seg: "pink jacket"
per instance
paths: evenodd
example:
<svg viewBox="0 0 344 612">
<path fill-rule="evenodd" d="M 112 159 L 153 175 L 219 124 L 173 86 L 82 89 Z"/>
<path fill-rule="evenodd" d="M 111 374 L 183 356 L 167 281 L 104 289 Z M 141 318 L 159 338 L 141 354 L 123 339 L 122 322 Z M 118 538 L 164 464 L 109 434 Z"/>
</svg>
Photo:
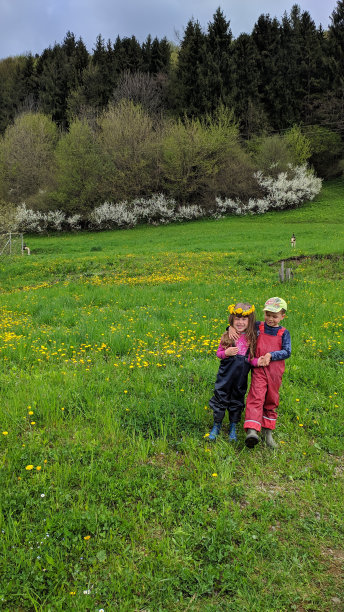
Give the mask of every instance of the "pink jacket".
<svg viewBox="0 0 344 612">
<path fill-rule="evenodd" d="M 242 333 L 235 345 L 238 347 L 238 355 L 242 355 L 242 356 L 246 355 L 247 350 L 248 346 L 245 333 Z M 217 352 L 217 356 L 220 360 L 229 358 L 225 354 L 225 349 L 220 342 Z M 252 358 L 248 354 L 248 362 L 254 367 L 258 366 L 258 358 Z"/>
</svg>

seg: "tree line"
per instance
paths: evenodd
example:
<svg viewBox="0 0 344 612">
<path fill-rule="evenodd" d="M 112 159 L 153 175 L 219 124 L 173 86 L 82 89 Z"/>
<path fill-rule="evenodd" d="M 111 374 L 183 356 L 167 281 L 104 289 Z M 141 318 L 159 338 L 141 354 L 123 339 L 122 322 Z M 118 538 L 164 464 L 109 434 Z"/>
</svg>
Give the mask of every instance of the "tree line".
<svg viewBox="0 0 344 612">
<path fill-rule="evenodd" d="M 299 5 L 294 5 L 289 14 L 285 13 L 280 21 L 267 15 L 261 15 L 254 26 L 252 33 L 233 38 L 229 22 L 219 7 L 204 32 L 197 20 L 189 20 L 178 48 L 164 39 L 148 37 L 142 45 L 134 37 L 106 41 L 99 35 L 92 53 L 88 52 L 81 38 L 77 41 L 73 33 L 68 32 L 62 44 L 57 44 L 44 50 L 41 55 L 11 58 L 0 61 L 0 132 L 4 131 L 19 110 L 37 109 L 48 115 L 62 128 L 68 127 L 70 120 L 86 106 L 101 111 L 115 97 L 123 93 L 123 73 L 150 75 L 160 95 L 161 106 L 175 117 L 199 117 L 216 109 L 220 103 L 233 108 L 240 125 L 241 133 L 246 137 L 263 129 L 283 130 L 296 123 L 320 124 L 335 130 L 343 130 L 344 56 L 344 1 L 339 0 L 330 20 L 328 29 L 317 28 L 309 12 L 301 12 Z"/>
<path fill-rule="evenodd" d="M 150 195 L 161 191 L 181 202 L 211 202 L 216 197 L 260 197 L 252 177 L 256 170 L 271 173 L 287 169 L 288 164 L 310 163 L 319 175 L 327 177 L 343 171 L 344 64 L 344 0 L 339 0 L 327 31 L 317 28 L 309 13 L 295 5 L 280 21 L 267 15 L 260 16 L 251 33 L 233 38 L 229 22 L 219 7 L 204 32 L 196 20 L 190 20 L 178 47 L 149 36 L 142 45 L 134 37 L 105 42 L 99 35 L 93 53 L 89 54 L 82 40 L 68 32 L 63 42 L 47 49 L 40 55 L 4 59 L 0 64 L 0 197 L 13 205 L 25 201 L 36 209 L 58 208 L 79 213 L 103 202 Z"/>
</svg>

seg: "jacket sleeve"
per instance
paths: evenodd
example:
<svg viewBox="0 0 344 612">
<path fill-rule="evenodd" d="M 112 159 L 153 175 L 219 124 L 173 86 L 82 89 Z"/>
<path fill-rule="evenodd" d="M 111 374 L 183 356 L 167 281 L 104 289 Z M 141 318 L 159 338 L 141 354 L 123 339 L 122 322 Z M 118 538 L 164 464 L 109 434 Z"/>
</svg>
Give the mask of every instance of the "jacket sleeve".
<svg viewBox="0 0 344 612">
<path fill-rule="evenodd" d="M 286 329 L 283 334 L 282 339 L 282 349 L 279 351 L 275 351 L 271 352 L 271 360 L 274 361 L 280 360 L 284 360 L 290 357 L 291 353 L 291 339 L 289 331 Z"/>
<path fill-rule="evenodd" d="M 221 342 L 216 353 L 216 354 L 218 358 L 222 360 L 222 359 L 226 359 L 228 357 L 225 354 L 225 349 L 222 345 Z"/>
<path fill-rule="evenodd" d="M 258 366 L 258 358 L 255 357 L 253 358 L 252 359 L 250 355 L 248 355 L 247 359 L 251 366 L 256 367 Z"/>
</svg>

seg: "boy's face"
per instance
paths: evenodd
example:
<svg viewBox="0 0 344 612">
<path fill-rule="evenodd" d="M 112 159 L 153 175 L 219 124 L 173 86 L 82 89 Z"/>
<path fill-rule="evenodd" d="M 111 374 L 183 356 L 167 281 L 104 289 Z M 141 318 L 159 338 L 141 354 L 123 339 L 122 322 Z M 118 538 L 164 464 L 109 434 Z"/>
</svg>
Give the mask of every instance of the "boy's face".
<svg viewBox="0 0 344 612">
<path fill-rule="evenodd" d="M 272 327 L 275 327 L 279 326 L 280 321 L 285 317 L 285 313 L 280 312 L 276 313 L 268 311 L 264 311 L 264 319 L 266 324 Z"/>
</svg>

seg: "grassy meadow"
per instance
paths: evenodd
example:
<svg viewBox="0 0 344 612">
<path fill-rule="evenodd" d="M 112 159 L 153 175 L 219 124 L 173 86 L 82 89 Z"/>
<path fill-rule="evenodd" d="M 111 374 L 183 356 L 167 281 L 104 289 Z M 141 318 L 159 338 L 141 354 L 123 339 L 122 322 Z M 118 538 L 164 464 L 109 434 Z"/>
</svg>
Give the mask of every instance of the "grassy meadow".
<svg viewBox="0 0 344 612">
<path fill-rule="evenodd" d="M 343 535 L 344 257 L 344 183 L 327 183 L 317 200 L 297 210 L 244 218 L 233 218 L 111 232 L 25 237 L 32 255 L 0 259 L 0 353 L 1 357 L 0 504 L 0 609 L 8 611 L 203 612 L 239 612 L 340 611 L 344 605 L 341 567 L 344 559 Z M 289 303 L 285 324 L 292 336 L 292 357 L 286 362 L 276 434 L 278 450 L 270 451 L 260 443 L 253 451 L 245 448 L 242 427 L 236 445 L 228 443 L 228 416 L 218 441 L 212 445 L 205 436 L 213 422 L 208 406 L 218 366 L 215 349 L 226 324 L 229 304 L 243 299 L 255 303 L 259 319 L 265 299 L 278 294 Z M 279 260 L 293 257 L 294 281 L 281 285 L 278 279 Z M 289 246 L 292 232 L 296 234 L 296 249 Z"/>
</svg>

